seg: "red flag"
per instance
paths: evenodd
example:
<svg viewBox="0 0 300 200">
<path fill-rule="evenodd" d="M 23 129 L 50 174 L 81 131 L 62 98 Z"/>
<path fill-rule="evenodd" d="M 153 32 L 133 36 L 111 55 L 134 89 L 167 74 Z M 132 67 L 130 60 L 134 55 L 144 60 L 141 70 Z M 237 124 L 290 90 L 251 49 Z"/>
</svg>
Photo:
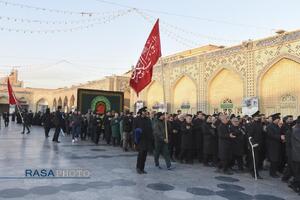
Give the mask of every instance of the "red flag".
<svg viewBox="0 0 300 200">
<path fill-rule="evenodd" d="M 10 105 L 14 105 L 18 103 L 15 96 L 10 83 L 9 78 L 7 80 L 8 93 L 9 99 L 9 103 Z"/>
<path fill-rule="evenodd" d="M 137 64 L 134 70 L 133 71 L 130 81 L 130 86 L 136 91 L 137 95 L 138 95 L 141 90 L 142 90 L 151 82 L 152 78 L 153 67 L 161 56 L 160 34 L 159 33 L 159 20 L 158 18 L 147 40 L 141 55 Z"/>
</svg>

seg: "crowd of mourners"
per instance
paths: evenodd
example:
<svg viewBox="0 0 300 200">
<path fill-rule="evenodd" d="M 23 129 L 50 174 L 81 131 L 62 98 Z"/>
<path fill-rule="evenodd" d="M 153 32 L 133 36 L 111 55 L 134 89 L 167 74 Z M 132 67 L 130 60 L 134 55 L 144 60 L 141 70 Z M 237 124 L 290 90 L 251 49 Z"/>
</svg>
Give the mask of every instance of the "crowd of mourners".
<svg viewBox="0 0 300 200">
<path fill-rule="evenodd" d="M 118 113 L 113 111 L 100 114 L 90 111 L 84 114 L 77 110 L 69 113 L 63 113 L 60 107 L 52 114 L 48 108 L 45 113 L 35 113 L 24 111 L 21 116 L 16 114 L 17 123 L 23 123 L 23 132 L 27 129 L 29 134 L 31 125 L 42 125 L 45 130 L 45 137 L 49 138 L 49 132 L 51 128 L 55 129 L 53 141 L 59 143 L 59 137 L 60 133 L 72 136 L 72 144 L 84 140 L 90 140 L 96 144 L 101 140 L 110 145 L 121 148 L 125 151 L 138 151 L 138 156 L 136 169 L 139 174 L 148 173 L 144 170 L 147 152 L 153 153 L 156 167 L 160 169 L 159 156 L 163 156 L 168 170 L 174 169 L 171 163 L 178 162 L 188 164 L 199 162 L 208 167 L 215 167 L 217 172 L 226 174 L 250 172 L 252 176 L 258 179 L 262 179 L 259 172 L 268 169 L 270 177 L 279 178 L 285 182 L 295 191 L 300 194 L 300 116 L 294 119 L 290 114 L 281 118 L 279 113 L 268 116 L 257 112 L 250 116 L 237 116 L 233 114 L 219 113 L 209 115 L 199 111 L 196 115 L 183 114 L 179 109 L 176 114 L 170 114 L 159 112 L 148 112 L 146 107 L 139 110 L 136 115 L 128 111 Z M 4 121 L 9 121 L 9 115 L 4 113 L 3 117 Z"/>
</svg>

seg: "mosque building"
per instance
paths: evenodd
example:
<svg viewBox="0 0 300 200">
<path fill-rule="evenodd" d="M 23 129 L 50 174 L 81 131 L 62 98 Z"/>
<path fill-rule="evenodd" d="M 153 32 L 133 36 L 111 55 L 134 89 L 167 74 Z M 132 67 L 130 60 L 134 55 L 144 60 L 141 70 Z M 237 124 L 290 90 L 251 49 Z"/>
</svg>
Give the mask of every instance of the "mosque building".
<svg viewBox="0 0 300 200">
<path fill-rule="evenodd" d="M 137 96 L 129 86 L 131 71 L 121 75 L 115 75 L 75 86 L 55 89 L 23 88 L 23 82 L 18 80 L 18 70 L 13 70 L 9 77 L 17 97 L 21 102 L 22 106 L 26 107 L 34 112 L 45 110 L 46 106 L 53 110 L 60 104 L 66 112 L 74 109 L 77 104 L 77 89 L 82 88 L 124 92 L 124 107 L 133 111 L 139 106 L 147 106 L 149 110 L 158 110 L 162 108 L 165 94 L 168 112 L 175 112 L 179 109 L 187 113 L 194 113 L 200 110 L 207 113 L 225 112 L 238 114 L 242 114 L 243 108 L 247 99 L 254 99 L 259 110 L 268 115 L 272 113 L 280 112 L 284 114 L 300 115 L 300 85 L 298 81 L 300 77 L 300 31 L 287 32 L 283 31 L 277 31 L 275 36 L 256 40 L 245 41 L 238 45 L 229 47 L 210 45 L 188 50 L 161 58 L 154 68 L 152 82 Z M 0 81 L 0 112 L 7 108 L 7 98 L 6 77 Z"/>
</svg>

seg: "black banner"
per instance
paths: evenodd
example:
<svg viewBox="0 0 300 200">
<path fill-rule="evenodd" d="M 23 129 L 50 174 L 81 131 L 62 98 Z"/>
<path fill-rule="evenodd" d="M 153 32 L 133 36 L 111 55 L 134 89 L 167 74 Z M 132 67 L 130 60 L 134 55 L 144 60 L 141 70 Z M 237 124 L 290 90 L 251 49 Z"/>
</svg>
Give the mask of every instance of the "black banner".
<svg viewBox="0 0 300 200">
<path fill-rule="evenodd" d="M 84 114 L 88 112 L 88 110 L 99 113 L 104 113 L 110 111 L 123 112 L 124 102 L 124 96 L 123 92 L 106 91 L 100 90 L 82 89 L 78 89 L 77 94 L 77 109 L 82 113 Z"/>
</svg>

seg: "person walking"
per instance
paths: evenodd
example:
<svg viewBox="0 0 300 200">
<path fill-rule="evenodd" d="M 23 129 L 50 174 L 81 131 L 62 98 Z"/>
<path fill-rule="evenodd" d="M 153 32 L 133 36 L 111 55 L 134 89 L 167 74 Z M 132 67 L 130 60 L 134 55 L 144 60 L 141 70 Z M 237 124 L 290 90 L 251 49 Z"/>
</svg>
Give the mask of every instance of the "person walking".
<svg viewBox="0 0 300 200">
<path fill-rule="evenodd" d="M 155 146 L 154 153 L 155 166 L 160 169 L 161 169 L 161 167 L 159 163 L 159 158 L 160 154 L 162 154 L 165 160 L 168 171 L 174 168 L 171 165 L 169 150 L 168 141 L 166 137 L 165 122 L 166 119 L 164 114 L 160 112 L 156 114 L 157 120 L 154 125 L 153 133 L 154 137 L 154 141 Z"/>
<path fill-rule="evenodd" d="M 52 119 L 51 117 L 50 110 L 51 109 L 47 108 L 45 113 L 42 118 L 42 120 L 45 132 L 45 137 L 48 138 L 49 136 L 49 132 L 51 128 L 51 123 Z"/>
<path fill-rule="evenodd" d="M 58 141 L 59 135 L 60 132 L 62 127 L 63 121 L 63 119 L 61 111 L 62 107 L 60 106 L 58 106 L 57 109 L 56 113 L 55 111 L 54 119 L 55 133 L 54 133 L 52 141 L 58 143 L 60 143 L 60 141 Z"/>
</svg>

